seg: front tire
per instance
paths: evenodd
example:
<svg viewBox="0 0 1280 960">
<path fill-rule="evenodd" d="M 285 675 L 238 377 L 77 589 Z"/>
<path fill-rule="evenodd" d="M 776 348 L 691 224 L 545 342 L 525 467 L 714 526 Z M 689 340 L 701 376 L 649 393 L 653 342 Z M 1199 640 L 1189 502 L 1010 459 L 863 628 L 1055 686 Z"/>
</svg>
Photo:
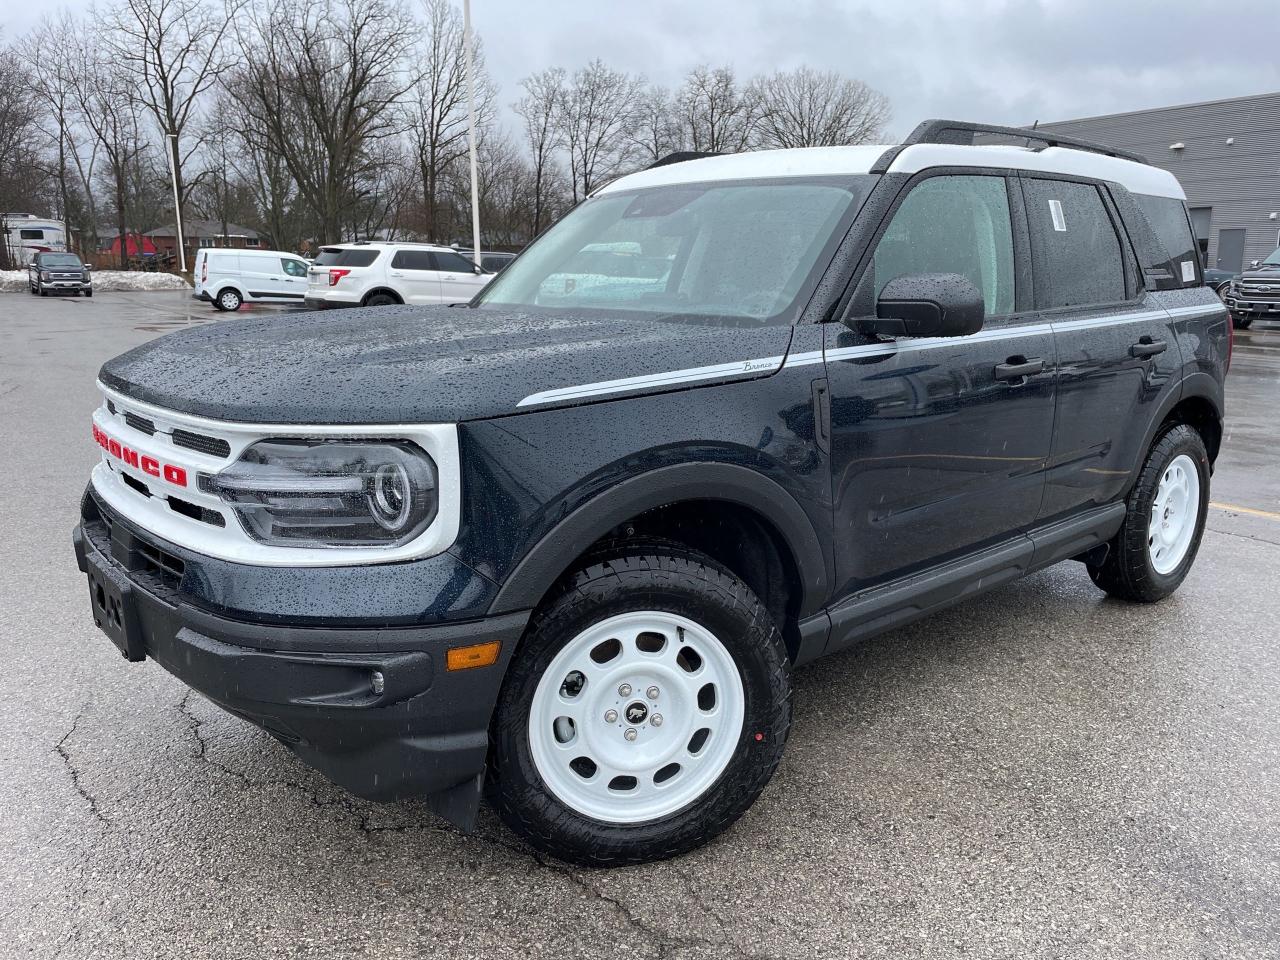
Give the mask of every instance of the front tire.
<svg viewBox="0 0 1280 960">
<path fill-rule="evenodd" d="M 791 720 L 790 668 L 782 638 L 767 609 L 743 582 L 707 556 L 672 545 L 646 545 L 622 549 L 579 570 L 535 616 L 505 678 L 493 725 L 491 792 L 503 821 L 532 845 L 560 859 L 588 866 L 617 866 L 673 857 L 710 840 L 731 825 L 749 808 L 770 779 L 782 755 Z"/>
<path fill-rule="evenodd" d="M 239 310 L 244 300 L 234 288 L 227 288 L 219 292 L 213 303 L 217 309 L 227 312 L 234 312 Z"/>
<path fill-rule="evenodd" d="M 1131 602 L 1153 603 L 1165 598 L 1176 590 L 1187 575 L 1195 559 L 1203 533 L 1209 499 L 1209 458 L 1201 435 L 1190 426 L 1179 423 L 1160 436 L 1152 448 L 1126 504 L 1127 510 L 1123 526 L 1110 543 L 1105 562 L 1087 567 L 1094 583 L 1113 597 Z"/>
<path fill-rule="evenodd" d="M 1232 315 L 1232 321 L 1234 329 L 1241 329 L 1246 330 L 1251 327 L 1254 318 L 1251 316 L 1246 316 Z"/>
</svg>

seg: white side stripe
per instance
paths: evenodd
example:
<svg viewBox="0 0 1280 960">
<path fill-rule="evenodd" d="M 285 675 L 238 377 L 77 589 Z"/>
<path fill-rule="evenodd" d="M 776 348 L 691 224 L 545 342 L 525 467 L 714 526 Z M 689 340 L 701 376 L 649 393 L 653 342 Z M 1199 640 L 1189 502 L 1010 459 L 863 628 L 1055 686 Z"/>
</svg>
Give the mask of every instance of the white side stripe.
<svg viewBox="0 0 1280 960">
<path fill-rule="evenodd" d="M 781 369 L 784 356 L 774 356 L 632 377 L 543 391 L 526 397 L 517 404 L 517 408 L 539 404 L 578 399 L 634 390 L 638 390 L 750 374 L 771 374 Z"/>
<path fill-rule="evenodd" d="M 527 396 L 517 404 L 517 408 L 695 382 L 751 375 L 769 375 L 784 368 L 789 369 L 860 357 L 890 355 L 900 352 L 934 349 L 977 342 L 987 342 L 1050 334 L 1059 331 L 1081 330 L 1178 317 L 1219 314 L 1226 310 L 1223 305 L 1198 305 L 1120 314 L 1085 319 L 982 330 L 968 337 L 919 338 L 831 349 L 794 353 L 786 357 L 778 356 L 752 359 L 547 390 Z"/>
</svg>

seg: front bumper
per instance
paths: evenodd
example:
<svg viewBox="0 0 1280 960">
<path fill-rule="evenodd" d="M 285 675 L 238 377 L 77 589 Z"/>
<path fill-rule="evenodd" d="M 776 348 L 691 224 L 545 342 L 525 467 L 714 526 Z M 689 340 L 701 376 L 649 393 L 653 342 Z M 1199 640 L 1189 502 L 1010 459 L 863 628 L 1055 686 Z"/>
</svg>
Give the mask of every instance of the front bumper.
<svg viewBox="0 0 1280 960">
<path fill-rule="evenodd" d="M 1252 299 L 1244 295 L 1233 295 L 1229 294 L 1224 298 L 1224 302 L 1231 313 L 1241 315 L 1264 316 L 1270 315 L 1280 316 L 1280 299 Z"/>
<path fill-rule="evenodd" d="M 438 812 L 466 829 L 474 824 L 487 755 L 489 722 L 506 664 L 527 622 L 528 613 L 428 626 L 287 626 L 234 619 L 192 603 L 177 590 L 163 559 L 165 546 L 119 519 L 99 521 L 90 508 L 72 535 L 77 564 L 88 577 L 93 618 L 130 660 L 154 659 L 177 678 L 227 710 L 265 729 L 329 779 L 358 796 L 385 802 L 423 794 Z M 445 665 L 448 648 L 498 640 L 501 654 L 494 666 L 450 672 Z"/>
<path fill-rule="evenodd" d="M 41 288 L 52 292 L 80 292 L 92 290 L 92 280 L 85 280 L 54 279 L 46 281 L 40 281 Z"/>
</svg>

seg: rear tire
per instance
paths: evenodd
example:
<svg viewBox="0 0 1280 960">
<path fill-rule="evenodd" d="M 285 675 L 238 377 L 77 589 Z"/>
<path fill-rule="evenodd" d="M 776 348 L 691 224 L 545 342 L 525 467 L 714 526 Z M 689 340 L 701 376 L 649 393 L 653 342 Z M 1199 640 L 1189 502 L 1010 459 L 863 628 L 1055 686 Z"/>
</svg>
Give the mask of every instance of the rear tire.
<svg viewBox="0 0 1280 960">
<path fill-rule="evenodd" d="M 1088 571 L 1095 584 L 1112 596 L 1130 602 L 1152 603 L 1165 598 L 1176 590 L 1190 571 L 1201 542 L 1209 499 L 1209 458 L 1201 435 L 1189 425 L 1177 424 L 1158 437 L 1126 502 L 1127 510 L 1122 527 L 1110 543 L 1106 558 L 1100 565 L 1089 565 Z"/>
<path fill-rule="evenodd" d="M 790 666 L 781 635 L 766 608 L 744 583 L 707 556 L 673 545 L 650 543 L 621 548 L 575 573 L 535 615 L 505 677 L 492 728 L 490 792 L 504 822 L 533 846 L 560 859 L 588 866 L 611 867 L 669 858 L 703 844 L 730 826 L 749 808 L 771 778 L 781 758 L 791 722 Z"/>
<path fill-rule="evenodd" d="M 401 302 L 391 295 L 386 293 L 375 293 L 366 300 L 363 305 L 371 307 L 380 306 L 397 305 Z"/>
</svg>

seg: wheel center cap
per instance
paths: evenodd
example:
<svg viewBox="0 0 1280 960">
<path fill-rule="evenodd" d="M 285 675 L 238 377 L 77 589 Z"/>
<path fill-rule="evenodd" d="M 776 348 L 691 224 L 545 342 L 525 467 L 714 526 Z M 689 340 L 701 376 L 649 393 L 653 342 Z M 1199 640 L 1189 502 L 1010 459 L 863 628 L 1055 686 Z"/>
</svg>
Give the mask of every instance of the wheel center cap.
<svg viewBox="0 0 1280 960">
<path fill-rule="evenodd" d="M 625 709 L 625 715 L 627 722 L 634 725 L 643 723 L 648 718 L 648 708 L 643 702 L 635 701 L 628 705 Z"/>
</svg>

